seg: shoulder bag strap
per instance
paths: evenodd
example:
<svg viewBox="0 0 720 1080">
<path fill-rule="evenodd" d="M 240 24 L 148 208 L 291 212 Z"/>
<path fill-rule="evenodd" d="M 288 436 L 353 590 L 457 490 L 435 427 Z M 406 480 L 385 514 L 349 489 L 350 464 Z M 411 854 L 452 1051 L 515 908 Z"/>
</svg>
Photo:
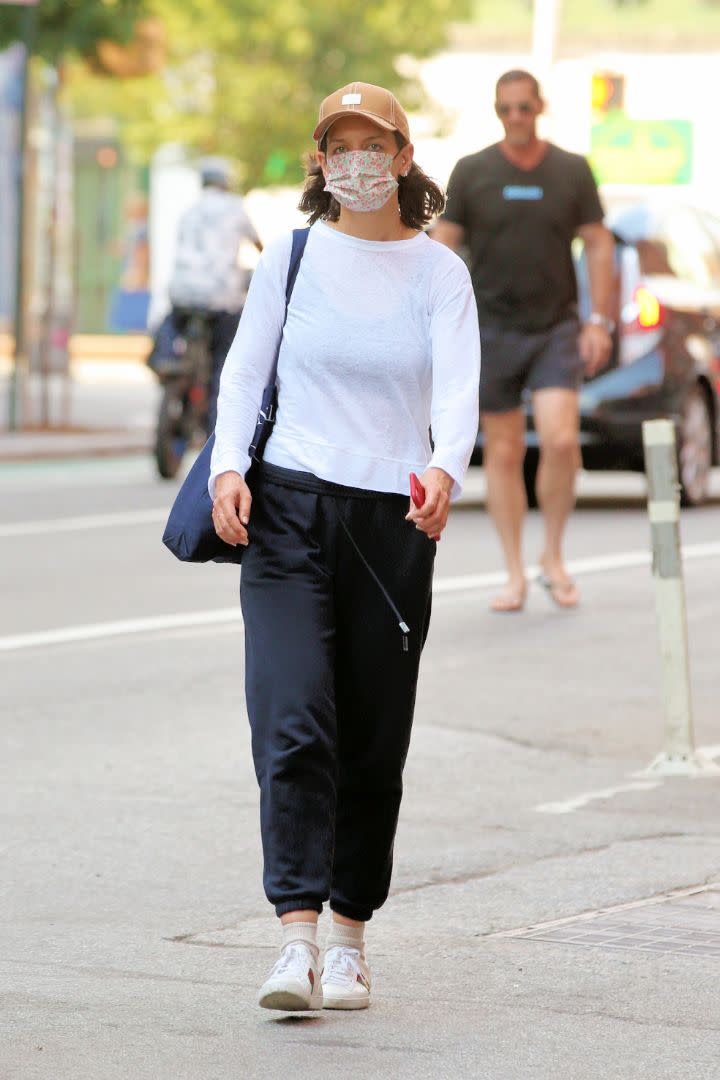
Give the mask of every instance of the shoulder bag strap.
<svg viewBox="0 0 720 1080">
<path fill-rule="evenodd" d="M 251 457 L 259 457 L 269 434 L 269 425 L 273 423 L 277 406 L 277 370 L 282 338 L 282 333 L 277 345 L 270 378 L 264 392 L 258 418 L 255 434 L 249 448 Z M 287 316 L 290 301 L 309 233 L 309 228 L 293 230 L 291 251 L 286 284 L 286 299 L 283 332 Z"/>
<path fill-rule="evenodd" d="M 293 230 L 292 238 L 292 247 L 289 264 L 286 286 L 286 305 L 285 318 L 287 318 L 287 311 L 309 234 L 309 228 Z"/>
<path fill-rule="evenodd" d="M 309 234 L 309 228 L 293 230 L 292 239 L 292 246 L 286 284 L 286 294 L 285 313 L 283 323 L 283 330 L 287 319 L 289 305 Z M 268 386 L 273 387 L 276 382 L 279 355 L 282 335 L 277 348 L 270 380 Z"/>
</svg>

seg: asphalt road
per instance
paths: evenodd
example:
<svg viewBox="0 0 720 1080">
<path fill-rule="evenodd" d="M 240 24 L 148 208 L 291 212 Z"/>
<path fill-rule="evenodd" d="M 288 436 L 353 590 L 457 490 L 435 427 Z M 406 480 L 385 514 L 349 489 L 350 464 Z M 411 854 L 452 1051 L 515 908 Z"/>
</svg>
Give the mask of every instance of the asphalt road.
<svg viewBox="0 0 720 1080">
<path fill-rule="evenodd" d="M 0 942 L 1 1080 L 208 1080 L 296 1078 L 544 1080 L 715 1079 L 720 1055 L 720 890 L 719 836 L 720 780 L 637 777 L 663 743 L 652 577 L 646 562 L 649 531 L 638 482 L 631 478 L 588 480 L 567 539 L 584 602 L 574 614 L 556 611 L 536 586 L 522 616 L 492 616 L 486 606 L 502 562 L 481 504 L 458 508 L 439 550 L 433 623 L 424 660 L 390 900 L 368 928 L 368 954 L 375 977 L 374 1004 L 367 1013 L 283 1018 L 257 1009 L 253 999 L 277 946 L 273 915 L 261 892 L 256 790 L 242 692 L 242 627 L 237 615 L 237 573 L 232 567 L 181 567 L 158 541 L 173 487 L 158 484 L 144 459 L 89 462 L 4 465 L 0 473 L 0 649 L 2 700 L 0 775 L 7 800 L 0 814 L 2 925 Z M 717 667 L 720 503 L 682 516 L 697 744 L 720 754 Z M 536 514 L 528 522 L 526 554 L 533 562 L 542 541 Z M 503 935 L 560 920 L 533 938 Z"/>
</svg>

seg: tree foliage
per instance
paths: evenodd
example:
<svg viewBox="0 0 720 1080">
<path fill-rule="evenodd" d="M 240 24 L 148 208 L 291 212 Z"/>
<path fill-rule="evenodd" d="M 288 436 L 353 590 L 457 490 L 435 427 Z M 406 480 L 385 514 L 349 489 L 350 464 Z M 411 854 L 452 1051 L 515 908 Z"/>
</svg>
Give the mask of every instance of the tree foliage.
<svg viewBox="0 0 720 1080">
<path fill-rule="evenodd" d="M 36 52 L 51 61 L 74 54 L 91 55 L 98 41 L 104 39 L 125 42 L 131 37 L 135 21 L 147 8 L 146 0 L 40 0 L 37 11 L 37 29 Z M 15 6 L 1 6 L 0 11 L 0 48 L 19 38 L 21 34 L 24 8 Z"/>
<path fill-rule="evenodd" d="M 120 118 L 128 142 L 147 157 L 163 141 L 181 142 L 199 153 L 223 154 L 237 163 L 245 187 L 299 180 L 302 154 L 309 148 L 320 99 L 341 85 L 358 79 L 391 87 L 409 108 L 421 101 L 418 83 L 398 73 L 398 56 L 427 57 L 443 48 L 449 23 L 468 16 L 471 0 L 274 0 L 183 0 L 147 0 L 147 8 L 163 20 L 168 36 L 168 62 L 162 76 L 118 84 L 74 70 L 70 94 L 75 108 L 82 116 L 109 112 Z"/>
</svg>

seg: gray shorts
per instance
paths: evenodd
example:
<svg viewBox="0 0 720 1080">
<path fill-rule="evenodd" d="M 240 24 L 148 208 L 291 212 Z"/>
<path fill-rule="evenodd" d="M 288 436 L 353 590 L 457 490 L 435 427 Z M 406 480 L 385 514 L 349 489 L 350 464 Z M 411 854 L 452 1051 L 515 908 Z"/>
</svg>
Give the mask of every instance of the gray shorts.
<svg viewBox="0 0 720 1080">
<path fill-rule="evenodd" d="M 527 388 L 531 391 L 554 388 L 578 390 L 582 382 L 583 364 L 578 349 L 579 321 L 572 317 L 543 332 L 527 332 L 485 327 L 480 328 L 481 345 L 480 412 L 500 413 L 517 409 L 521 404 L 523 391 Z"/>
</svg>

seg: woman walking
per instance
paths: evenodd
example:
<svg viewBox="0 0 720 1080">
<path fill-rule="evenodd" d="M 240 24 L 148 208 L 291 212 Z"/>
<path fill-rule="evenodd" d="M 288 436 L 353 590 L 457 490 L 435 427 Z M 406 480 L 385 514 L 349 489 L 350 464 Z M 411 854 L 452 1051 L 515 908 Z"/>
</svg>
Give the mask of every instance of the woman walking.
<svg viewBox="0 0 720 1080">
<path fill-rule="evenodd" d="M 479 338 L 476 308 L 468 271 L 456 255 L 421 232 L 445 202 L 441 191 L 414 163 L 407 117 L 389 90 L 355 82 L 324 99 L 314 136 L 317 146 L 299 208 L 308 214 L 311 228 L 283 328 L 291 236 L 268 246 L 254 275 L 243 317 L 223 370 L 210 483 L 216 532 L 227 543 L 245 545 L 240 591 L 246 638 L 246 694 L 260 799 L 265 891 L 282 924 L 282 952 L 260 992 L 261 1006 L 286 1010 L 366 1007 L 370 1000 L 370 974 L 364 952 L 364 925 L 387 898 L 420 658 L 429 623 L 435 542 L 447 523 L 450 499 L 459 495 L 478 425 Z M 262 461 L 250 467 L 248 452 L 260 401 L 281 339 L 277 376 L 279 412 Z M 318 915 L 328 899 L 333 913 L 321 971 L 317 934 Z M 419 474 L 426 496 L 421 508 L 408 503 L 410 472 Z"/>
</svg>

